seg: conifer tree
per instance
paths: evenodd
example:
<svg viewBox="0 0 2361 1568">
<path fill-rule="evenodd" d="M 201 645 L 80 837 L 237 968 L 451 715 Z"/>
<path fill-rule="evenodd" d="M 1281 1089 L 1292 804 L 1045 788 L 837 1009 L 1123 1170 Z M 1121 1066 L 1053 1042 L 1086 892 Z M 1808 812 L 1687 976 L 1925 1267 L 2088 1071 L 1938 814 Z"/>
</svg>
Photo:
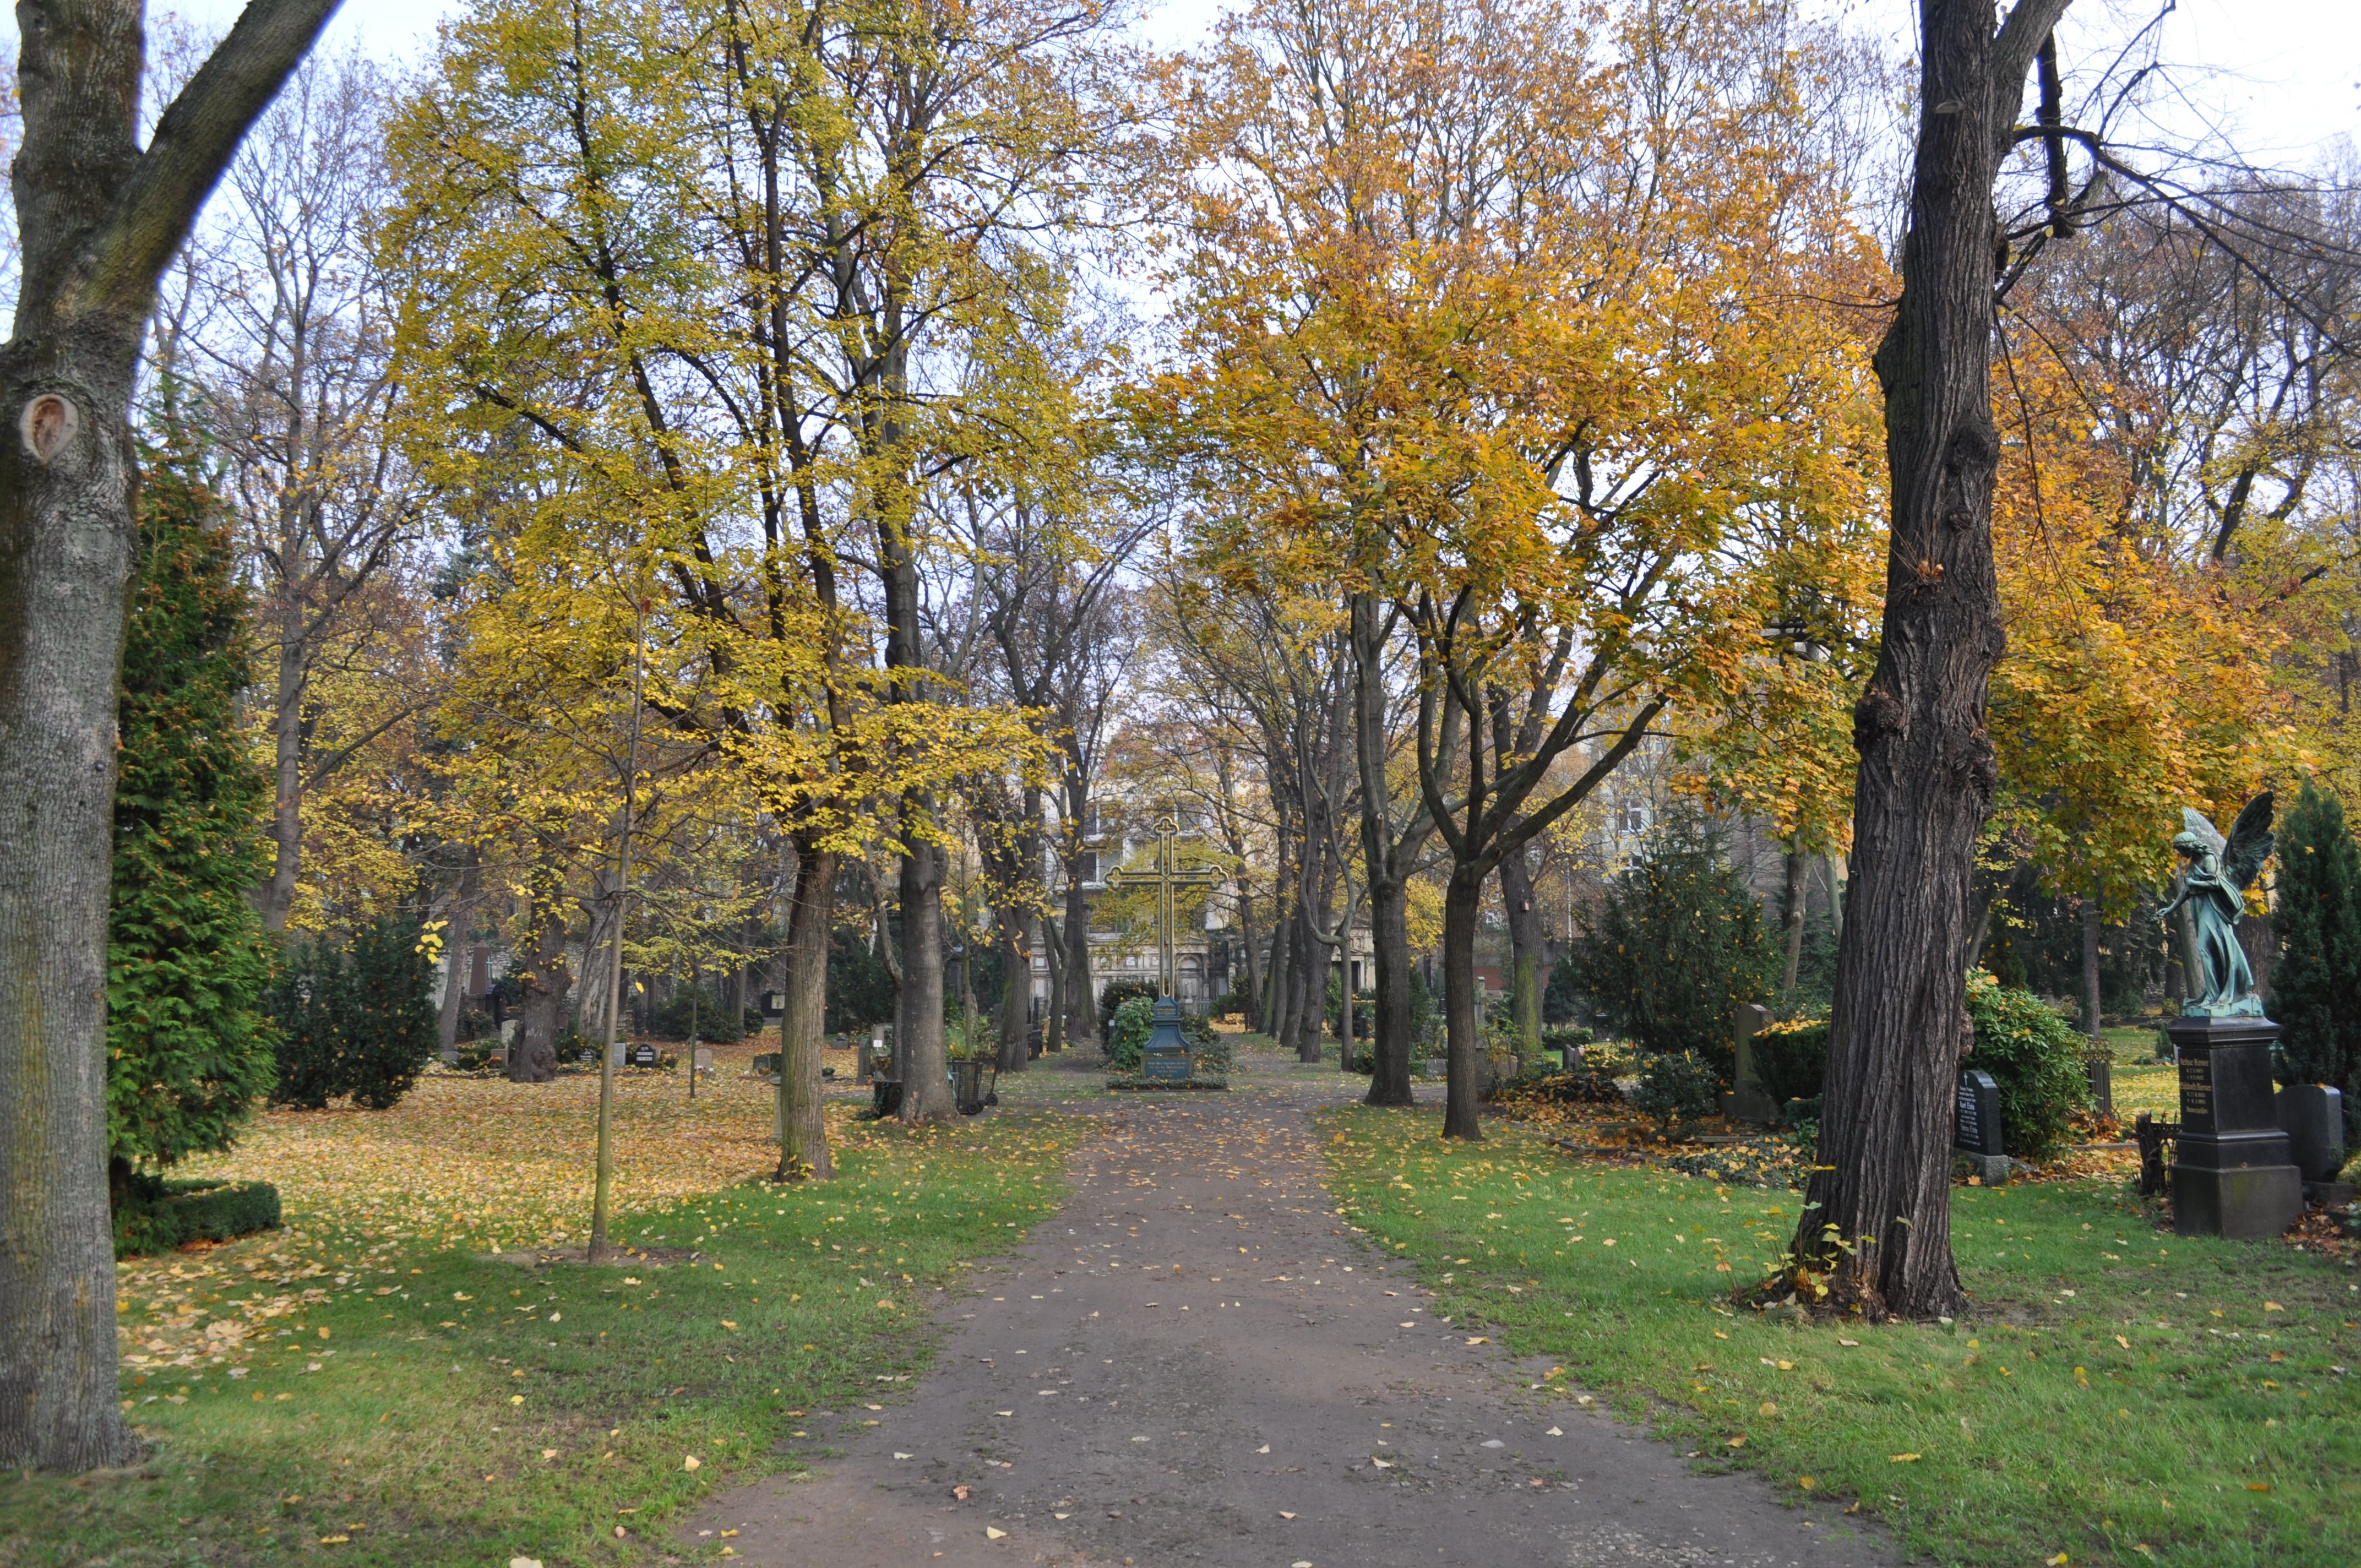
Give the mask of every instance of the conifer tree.
<svg viewBox="0 0 2361 1568">
<path fill-rule="evenodd" d="M 2361 852 L 2347 827 L 2340 800 L 2306 782 L 2280 830 L 2273 931 L 2281 951 L 2272 972 L 2272 1014 L 2284 1029 L 2279 1047 L 2279 1076 L 2289 1083 L 2322 1083 L 2342 1090 L 2350 1119 L 2361 1099 Z"/>
<path fill-rule="evenodd" d="M 189 1154 L 223 1150 L 274 1076 L 269 1034 L 255 1006 L 271 968 L 261 920 L 248 895 L 269 869 L 261 827 L 269 803 L 269 779 L 238 734 L 236 697 L 248 679 L 244 597 L 231 576 L 231 552 L 218 504 L 188 458 L 168 455 L 143 475 L 137 565 L 129 590 L 118 714 L 120 773 L 115 801 L 107 985 L 109 1154 L 117 1202 L 135 1171 L 159 1172 Z"/>
</svg>

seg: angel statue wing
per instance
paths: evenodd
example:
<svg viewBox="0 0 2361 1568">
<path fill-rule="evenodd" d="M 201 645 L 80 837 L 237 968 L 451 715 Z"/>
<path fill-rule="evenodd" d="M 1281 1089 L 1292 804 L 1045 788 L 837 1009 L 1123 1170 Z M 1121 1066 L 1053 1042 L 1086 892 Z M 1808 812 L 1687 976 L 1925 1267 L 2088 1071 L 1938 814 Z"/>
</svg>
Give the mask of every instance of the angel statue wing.
<svg viewBox="0 0 2361 1568">
<path fill-rule="evenodd" d="M 2271 827 L 2275 797 L 2267 791 L 2251 800 L 2242 810 L 2233 825 L 2221 861 L 2224 878 L 2232 887 L 2242 892 L 2252 884 L 2274 850 L 2276 840 Z"/>
<path fill-rule="evenodd" d="M 2199 839 L 2218 860 L 2227 847 L 2227 841 L 2204 814 L 2193 807 L 2183 806 L 2184 829 Z"/>
</svg>

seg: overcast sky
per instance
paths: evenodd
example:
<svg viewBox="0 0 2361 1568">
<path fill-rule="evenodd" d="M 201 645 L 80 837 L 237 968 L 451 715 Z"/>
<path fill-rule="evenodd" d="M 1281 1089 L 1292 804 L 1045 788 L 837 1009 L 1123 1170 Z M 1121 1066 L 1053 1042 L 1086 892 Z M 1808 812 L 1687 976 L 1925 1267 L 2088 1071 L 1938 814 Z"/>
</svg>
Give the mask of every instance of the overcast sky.
<svg viewBox="0 0 2361 1568">
<path fill-rule="evenodd" d="M 2361 133 L 2361 0 L 2180 0 L 2165 23 L 2165 56 L 2192 104 L 2190 124 L 2221 115 L 2240 150 L 2258 161 L 2289 165 L 2309 164 L 2333 137 Z M 330 35 L 335 48 L 353 40 L 389 63 L 415 59 L 430 40 L 436 19 L 458 8 L 448 0 L 346 0 Z M 1148 38 L 1167 48 L 1195 42 L 1223 7 L 1222 0 L 1163 0 L 1143 26 Z M 1905 47 L 1915 8 L 1907 0 L 1823 0 L 1860 27 L 1885 34 L 1897 48 Z M 2079 0 L 2069 18 L 2077 27 L 2120 37 L 2124 27 L 2153 14 L 2158 0 Z M 237 0 L 187 0 L 178 9 L 224 27 L 238 9 Z M 13 38 L 13 18 L 0 24 Z"/>
</svg>

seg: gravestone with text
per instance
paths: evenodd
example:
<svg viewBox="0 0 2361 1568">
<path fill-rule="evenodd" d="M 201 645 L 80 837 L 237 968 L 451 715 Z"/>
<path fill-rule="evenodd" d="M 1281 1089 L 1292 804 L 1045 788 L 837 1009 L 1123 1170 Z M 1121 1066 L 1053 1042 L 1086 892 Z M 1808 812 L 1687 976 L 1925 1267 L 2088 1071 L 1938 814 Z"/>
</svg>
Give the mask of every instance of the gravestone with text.
<svg viewBox="0 0 2361 1568">
<path fill-rule="evenodd" d="M 630 1049 L 629 1058 L 631 1066 L 641 1068 L 653 1068 L 658 1065 L 659 1052 L 656 1047 L 651 1044 L 642 1043 L 634 1046 Z"/>
<path fill-rule="evenodd" d="M 2176 1233 L 2253 1238 L 2279 1234 L 2300 1216 L 2303 1209 L 2302 1178 L 2293 1159 L 2288 1135 L 2279 1124 L 2270 1054 L 2280 1025 L 2260 1016 L 2181 1016 L 2168 1026 L 2177 1052 L 2181 1124 L 2170 1172 Z"/>
<path fill-rule="evenodd" d="M 1959 1074 L 1954 1151 L 1966 1157 L 1985 1186 L 2000 1185 L 2006 1180 L 2010 1168 L 2004 1146 L 2003 1120 L 1997 1082 L 1989 1072 L 1969 1069 Z"/>
</svg>

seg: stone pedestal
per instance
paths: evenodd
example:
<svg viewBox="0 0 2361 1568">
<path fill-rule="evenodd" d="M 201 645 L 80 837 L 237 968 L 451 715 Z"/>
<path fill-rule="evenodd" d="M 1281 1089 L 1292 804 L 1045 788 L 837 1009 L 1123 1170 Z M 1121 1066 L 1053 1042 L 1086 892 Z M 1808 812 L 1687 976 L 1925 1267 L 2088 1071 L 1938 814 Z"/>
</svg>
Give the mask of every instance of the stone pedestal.
<svg viewBox="0 0 2361 1568">
<path fill-rule="evenodd" d="M 2281 1234 L 2303 1211 L 2302 1181 L 2276 1114 L 2270 1049 L 2280 1032 L 2278 1025 L 2260 1017 L 2206 1018 L 2183 1015 L 2168 1027 L 2179 1058 L 2181 1124 L 2170 1173 L 2176 1234 L 2248 1239 Z"/>
<path fill-rule="evenodd" d="M 1186 1040 L 1180 1029 L 1180 1009 L 1176 1000 L 1168 997 L 1157 999 L 1152 1009 L 1150 1034 L 1143 1047 L 1142 1077 L 1153 1080 L 1185 1080 L 1191 1076 Z"/>
</svg>

